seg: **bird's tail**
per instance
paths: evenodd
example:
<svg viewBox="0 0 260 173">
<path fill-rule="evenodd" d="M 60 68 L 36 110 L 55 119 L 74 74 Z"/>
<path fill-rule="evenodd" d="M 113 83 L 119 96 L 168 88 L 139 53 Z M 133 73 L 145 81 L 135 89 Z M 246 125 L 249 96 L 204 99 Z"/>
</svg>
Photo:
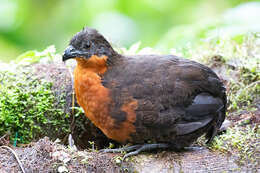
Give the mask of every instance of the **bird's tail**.
<svg viewBox="0 0 260 173">
<path fill-rule="evenodd" d="M 185 135 L 189 134 L 194 133 L 202 129 L 208 128 L 210 129 L 206 131 L 206 136 L 208 140 L 207 143 L 211 142 L 213 139 L 225 118 L 225 104 L 221 98 L 215 97 L 207 93 L 201 93 L 194 98 L 192 105 L 186 108 L 186 113 L 185 117 L 181 122 L 176 125 L 177 133 L 177 135 Z"/>
<path fill-rule="evenodd" d="M 206 139 L 208 139 L 206 143 L 207 144 L 209 144 L 211 141 L 212 143 L 212 141 L 217 134 L 220 127 L 223 121 L 223 117 L 225 117 L 225 109 L 224 111 L 225 107 L 224 109 L 225 106 L 224 105 L 218 109 L 216 113 L 217 115 L 215 120 L 213 120 L 212 125 L 212 126 L 209 131 L 208 131 L 206 135 Z"/>
</svg>

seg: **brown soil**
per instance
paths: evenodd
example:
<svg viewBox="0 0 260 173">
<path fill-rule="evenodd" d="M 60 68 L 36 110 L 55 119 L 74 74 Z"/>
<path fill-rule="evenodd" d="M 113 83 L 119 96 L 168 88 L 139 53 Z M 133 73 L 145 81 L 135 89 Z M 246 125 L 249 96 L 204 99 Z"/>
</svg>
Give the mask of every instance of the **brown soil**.
<svg viewBox="0 0 260 173">
<path fill-rule="evenodd" d="M 69 172 L 99 172 L 97 173 L 106 172 L 142 172 L 146 173 L 173 172 L 173 173 L 182 172 L 202 173 L 207 172 L 256 172 L 260 171 L 260 166 L 249 163 L 246 165 L 240 165 L 237 161 L 236 153 L 224 153 L 211 151 L 204 147 L 196 147 L 192 148 L 188 151 L 181 152 L 165 151 L 154 153 L 141 154 L 128 159 L 125 161 L 121 161 L 121 154 L 100 153 L 96 151 L 78 151 L 70 149 L 63 145 L 51 141 L 46 137 L 25 147 L 14 147 L 13 149 L 17 154 L 26 173 L 41 172 L 39 173 L 54 172 L 58 172 L 59 169 L 64 168 Z M 0 173 L 9 172 L 21 172 L 21 168 L 12 153 L 8 150 L 1 148 L 0 151 Z"/>
</svg>

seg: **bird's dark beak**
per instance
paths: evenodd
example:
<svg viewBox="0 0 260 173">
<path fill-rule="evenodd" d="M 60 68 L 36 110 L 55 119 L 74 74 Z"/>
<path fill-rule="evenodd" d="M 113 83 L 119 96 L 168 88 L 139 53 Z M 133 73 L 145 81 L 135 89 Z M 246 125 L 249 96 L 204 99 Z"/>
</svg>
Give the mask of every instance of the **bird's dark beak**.
<svg viewBox="0 0 260 173">
<path fill-rule="evenodd" d="M 69 59 L 74 58 L 77 56 L 76 52 L 77 52 L 75 48 L 74 47 L 70 45 L 70 46 L 67 47 L 63 55 L 62 60 L 65 61 Z"/>
<path fill-rule="evenodd" d="M 74 48 L 73 46 L 69 45 L 66 49 L 63 55 L 63 56 L 62 60 L 65 61 L 69 59 L 78 57 L 87 58 L 89 54 L 88 52 L 81 51 Z"/>
</svg>

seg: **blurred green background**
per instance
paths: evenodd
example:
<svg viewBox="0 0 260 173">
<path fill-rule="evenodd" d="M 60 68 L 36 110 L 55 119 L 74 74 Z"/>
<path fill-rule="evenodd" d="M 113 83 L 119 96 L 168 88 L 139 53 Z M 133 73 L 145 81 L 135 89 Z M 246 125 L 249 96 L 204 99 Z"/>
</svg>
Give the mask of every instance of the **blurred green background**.
<svg viewBox="0 0 260 173">
<path fill-rule="evenodd" d="M 235 39 L 239 41 L 241 35 L 247 32 L 256 32 L 260 31 L 260 1 L 240 0 L 166 0 L 160 1 L 156 0 L 0 0 L 0 60 L 4 61 L 8 61 L 15 58 L 24 51 L 37 49 L 42 50 L 50 45 L 55 45 L 58 52 L 62 52 L 68 43 L 69 39 L 77 32 L 81 30 L 84 26 L 88 26 L 96 28 L 118 47 L 127 47 L 139 41 L 142 42 L 141 47 L 154 47 L 162 52 L 169 52 L 169 49 L 181 47 L 185 45 L 197 43 L 201 40 L 219 36 L 231 35 Z"/>
</svg>

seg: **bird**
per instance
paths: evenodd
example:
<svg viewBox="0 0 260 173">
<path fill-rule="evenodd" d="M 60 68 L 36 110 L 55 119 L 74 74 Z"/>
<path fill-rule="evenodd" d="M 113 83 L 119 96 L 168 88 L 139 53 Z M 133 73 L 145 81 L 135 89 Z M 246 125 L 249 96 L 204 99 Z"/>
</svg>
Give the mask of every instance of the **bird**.
<svg viewBox="0 0 260 173">
<path fill-rule="evenodd" d="M 103 149 L 102 152 L 126 152 L 124 158 L 144 152 L 159 149 L 165 150 L 167 149 L 180 150 L 193 144 L 200 136 L 205 135 L 208 144 L 212 141 L 225 119 L 227 99 L 225 86 L 218 76 L 209 67 L 194 61 L 172 55 L 159 55 L 155 54 L 139 55 L 123 55 L 114 50 L 110 43 L 95 29 L 89 27 L 85 27 L 73 36 L 63 54 L 62 60 L 75 59 L 77 64 L 74 70 L 74 85 L 77 102 L 83 109 L 87 118 L 109 138 L 122 144 L 133 144 L 122 148 L 108 149 Z"/>
</svg>

